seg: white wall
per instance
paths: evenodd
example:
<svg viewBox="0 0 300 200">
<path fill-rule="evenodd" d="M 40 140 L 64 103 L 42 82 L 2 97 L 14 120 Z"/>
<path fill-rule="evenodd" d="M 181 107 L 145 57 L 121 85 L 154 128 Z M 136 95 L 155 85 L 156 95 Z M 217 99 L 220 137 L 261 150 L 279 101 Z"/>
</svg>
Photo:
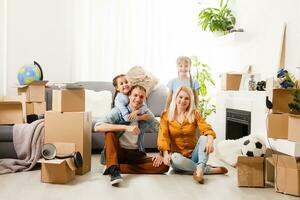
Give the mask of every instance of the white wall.
<svg viewBox="0 0 300 200">
<path fill-rule="evenodd" d="M 7 1 L 5 0 L 0 0 L 0 96 L 4 96 L 6 91 L 6 68 L 4 67 L 6 64 L 6 31 L 5 33 L 6 27 L 6 7 Z"/>
<path fill-rule="evenodd" d="M 10 0 L 7 3 L 7 84 L 8 95 L 16 95 L 16 89 L 12 87 L 17 83 L 17 72 L 19 68 L 25 64 L 31 63 L 35 60 L 41 64 L 45 75 L 43 80 L 50 80 L 53 82 L 67 82 L 71 80 L 71 65 L 70 67 L 71 53 L 70 49 L 72 37 L 71 27 L 72 25 L 70 5 L 71 0 L 53 0 L 49 1 L 43 0 L 28 0 L 24 1 Z"/>
<path fill-rule="evenodd" d="M 24 1 L 12 0 L 0 0 L 0 68 L 1 72 L 0 79 L 0 95 L 5 92 L 3 88 L 7 84 L 7 94 L 12 95 L 16 93 L 13 87 L 17 82 L 16 78 L 18 69 L 25 64 L 36 60 L 42 65 L 45 75 L 45 79 L 55 82 L 61 82 L 76 81 L 74 78 L 76 74 L 73 69 L 84 66 L 82 62 L 88 58 L 88 46 L 85 45 L 91 41 L 80 37 L 89 35 L 88 30 L 81 30 L 89 27 L 83 23 L 88 23 L 87 7 L 85 1 L 79 0 L 74 1 L 70 0 L 28 0 Z M 285 21 L 287 25 L 287 34 L 286 67 L 294 72 L 296 66 L 300 66 L 300 56 L 298 56 L 300 49 L 300 26 L 298 22 L 300 18 L 300 1 L 294 0 L 245 0 L 241 1 L 235 0 L 231 0 L 232 8 L 237 17 L 238 27 L 245 28 L 245 33 L 242 33 L 242 38 L 226 44 L 219 44 L 214 37 L 207 37 L 208 34 L 199 34 L 200 40 L 196 42 L 191 48 L 199 47 L 198 56 L 204 62 L 210 65 L 217 81 L 217 86 L 219 86 L 217 73 L 234 70 L 238 71 L 248 65 L 252 64 L 254 72 L 261 73 L 263 78 L 271 76 L 275 74 L 278 67 L 282 27 Z M 7 74 L 5 72 L 3 64 L 6 58 Z M 7 33 L 7 49 L 4 40 L 5 33 Z M 4 18 L 7 22 L 7 29 L 5 30 Z M 201 7 L 195 1 L 195 8 Z M 4 57 L 3 51 L 6 50 L 7 56 Z M 4 6 L 6 1 L 6 17 Z M 5 81 L 4 77 L 7 77 L 7 81 Z M 170 58 L 174 60 L 177 58 Z M 7 76 L 3 75 L 4 72 Z"/>
<path fill-rule="evenodd" d="M 261 73 L 263 77 L 269 77 L 276 74 L 277 68 L 279 64 L 282 31 L 283 29 L 283 25 L 285 22 L 287 26 L 286 39 L 286 68 L 295 74 L 296 69 L 295 67 L 300 66 L 300 58 L 299 54 L 300 50 L 300 26 L 299 22 L 300 16 L 300 1 L 294 0 L 244 0 L 242 1 L 234 0 L 233 4 L 233 8 L 237 18 L 238 26 L 245 29 L 245 32 L 242 40 L 233 44 L 238 52 L 232 59 L 235 59 L 241 67 L 251 64 L 255 72 Z"/>
</svg>

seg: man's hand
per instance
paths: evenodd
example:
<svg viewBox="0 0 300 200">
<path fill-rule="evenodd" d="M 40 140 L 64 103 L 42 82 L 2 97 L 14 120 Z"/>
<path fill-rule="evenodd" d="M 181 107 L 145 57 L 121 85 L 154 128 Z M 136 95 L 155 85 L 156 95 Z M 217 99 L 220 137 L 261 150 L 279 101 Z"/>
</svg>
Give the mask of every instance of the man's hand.
<svg viewBox="0 0 300 200">
<path fill-rule="evenodd" d="M 148 114 L 144 114 L 139 116 L 139 120 L 148 121 L 151 117 L 152 116 Z"/>
<path fill-rule="evenodd" d="M 140 133 L 140 128 L 139 130 L 138 126 L 133 126 L 135 125 L 132 126 L 130 125 L 126 127 L 126 131 L 131 133 L 135 135 L 139 135 Z"/>
<path fill-rule="evenodd" d="M 157 156 L 152 157 L 153 165 L 155 167 L 159 167 L 163 162 L 163 157 L 161 155 L 157 155 Z"/>
<path fill-rule="evenodd" d="M 135 119 L 140 112 L 139 110 L 136 110 L 132 112 L 128 115 L 128 118 L 130 121 Z"/>
</svg>

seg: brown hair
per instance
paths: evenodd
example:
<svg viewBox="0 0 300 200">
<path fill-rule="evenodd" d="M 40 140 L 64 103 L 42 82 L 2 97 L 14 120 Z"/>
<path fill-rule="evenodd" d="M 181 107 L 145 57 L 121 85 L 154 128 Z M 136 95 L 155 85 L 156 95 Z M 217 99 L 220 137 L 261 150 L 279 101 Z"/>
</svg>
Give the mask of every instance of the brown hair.
<svg viewBox="0 0 300 200">
<path fill-rule="evenodd" d="M 116 76 L 115 76 L 112 81 L 113 85 L 115 89 L 114 95 L 112 103 L 112 107 L 116 106 L 114 104 L 114 102 L 116 97 L 118 93 L 117 88 L 116 90 L 118 82 L 116 81 L 121 77 L 127 76 L 125 74 L 121 74 Z"/>
<path fill-rule="evenodd" d="M 129 92 L 129 96 L 130 95 L 132 91 L 136 88 L 143 90 L 146 94 L 146 90 L 143 86 L 139 85 L 135 85 L 133 86 L 132 86 Z"/>
</svg>

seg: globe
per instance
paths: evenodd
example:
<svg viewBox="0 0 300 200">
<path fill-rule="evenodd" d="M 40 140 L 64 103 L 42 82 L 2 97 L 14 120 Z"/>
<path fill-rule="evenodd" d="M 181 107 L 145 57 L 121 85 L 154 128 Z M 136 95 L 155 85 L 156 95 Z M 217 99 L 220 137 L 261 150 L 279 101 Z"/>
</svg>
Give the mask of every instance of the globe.
<svg viewBox="0 0 300 200">
<path fill-rule="evenodd" d="M 34 81 L 38 80 L 42 80 L 43 78 L 42 72 L 41 68 L 37 62 L 34 62 L 34 64 L 29 64 L 22 67 L 18 70 L 18 76 L 17 76 L 19 84 L 22 85 L 28 85 L 30 84 Z"/>
</svg>

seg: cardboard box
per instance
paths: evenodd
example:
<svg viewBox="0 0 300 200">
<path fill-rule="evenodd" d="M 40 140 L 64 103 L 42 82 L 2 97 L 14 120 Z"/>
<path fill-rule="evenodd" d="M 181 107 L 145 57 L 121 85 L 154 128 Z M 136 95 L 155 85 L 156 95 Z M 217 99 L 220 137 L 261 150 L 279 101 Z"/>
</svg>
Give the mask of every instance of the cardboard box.
<svg viewBox="0 0 300 200">
<path fill-rule="evenodd" d="M 25 115 L 25 110 L 23 109 L 24 103 L 22 102 L 24 97 L 20 96 L 12 97 L 3 96 L 1 97 L 0 98 L 0 124 L 19 124 L 24 123 Z"/>
<path fill-rule="evenodd" d="M 288 119 L 288 140 L 298 142 L 300 142 L 300 115 L 290 115 Z"/>
<path fill-rule="evenodd" d="M 268 115 L 268 136 L 269 138 L 282 139 L 287 139 L 288 137 L 288 125 L 289 115 L 287 114 L 277 114 L 271 113 L 269 114 Z"/>
<path fill-rule="evenodd" d="M 297 196 L 300 196 L 300 158 L 292 157 L 293 156 L 281 155 L 273 154 L 273 156 L 275 167 L 275 190 L 278 192 L 289 194 Z"/>
<path fill-rule="evenodd" d="M 241 78 L 242 78 L 242 74 L 232 73 L 223 73 L 225 74 L 221 74 L 221 86 L 222 90 L 239 90 L 240 86 Z"/>
<path fill-rule="evenodd" d="M 288 104 L 293 102 L 293 92 L 295 92 L 295 89 L 273 89 L 271 93 L 268 97 L 270 98 L 269 99 L 272 103 L 273 104 L 272 113 L 289 113 L 290 111 Z"/>
<path fill-rule="evenodd" d="M 45 86 L 48 81 L 35 81 L 28 85 L 24 85 L 18 86 L 18 94 L 20 95 L 25 94 L 26 98 L 26 102 L 44 102 L 45 100 Z"/>
<path fill-rule="evenodd" d="M 63 112 L 65 113 L 50 111 L 46 111 L 45 116 L 45 143 L 52 143 L 56 142 L 69 143 L 75 143 L 75 149 L 81 153 L 83 158 L 83 166 L 81 169 L 77 169 L 75 173 L 81 175 L 91 170 L 91 137 L 92 120 L 90 112 Z"/>
<path fill-rule="evenodd" d="M 37 115 L 41 115 L 45 113 L 46 109 L 46 102 L 26 102 L 26 115 L 36 114 Z"/>
<path fill-rule="evenodd" d="M 68 182 L 74 179 L 75 177 L 75 170 L 76 168 L 72 159 L 73 158 L 69 158 L 65 159 L 54 159 L 50 160 L 40 159 L 39 162 L 42 163 L 41 174 L 41 181 L 45 183 L 56 183 L 63 184 Z M 60 155 L 68 155 L 75 151 L 75 144 L 73 143 L 52 143 L 56 146 L 57 154 Z"/>
<path fill-rule="evenodd" d="M 262 157 L 252 157 L 240 156 L 238 157 L 237 168 L 237 172 L 238 186 L 241 187 L 264 187 L 264 158 Z"/>
<path fill-rule="evenodd" d="M 53 111 L 64 112 L 84 112 L 85 110 L 85 90 L 83 89 L 64 89 L 60 90 L 53 90 L 52 101 L 52 107 Z"/>
<path fill-rule="evenodd" d="M 274 162 L 273 157 L 267 157 L 265 162 L 265 184 L 270 186 L 274 187 L 274 177 L 275 173 L 274 166 Z"/>
</svg>

